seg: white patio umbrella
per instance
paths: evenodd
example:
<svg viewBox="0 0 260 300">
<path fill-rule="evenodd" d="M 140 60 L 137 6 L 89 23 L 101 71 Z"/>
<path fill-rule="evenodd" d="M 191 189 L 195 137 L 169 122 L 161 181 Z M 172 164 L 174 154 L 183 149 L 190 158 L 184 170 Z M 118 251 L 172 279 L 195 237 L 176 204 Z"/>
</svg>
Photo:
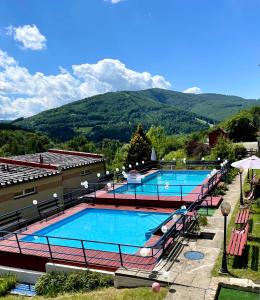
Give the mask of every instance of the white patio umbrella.
<svg viewBox="0 0 260 300">
<path fill-rule="evenodd" d="M 152 148 L 151 159 L 151 161 L 156 161 L 156 154 L 154 148 Z"/>
<path fill-rule="evenodd" d="M 231 164 L 231 166 L 232 166 L 239 169 L 241 168 L 244 169 L 260 169 L 260 158 L 259 158 L 256 156 L 252 156 L 245 159 L 237 161 Z"/>
<path fill-rule="evenodd" d="M 244 205 L 243 201 L 242 182 L 242 171 L 245 169 L 252 169 L 252 170 L 256 169 L 260 169 L 260 158 L 259 158 L 256 156 L 252 156 L 245 159 L 241 160 L 240 160 L 231 164 L 231 166 L 232 166 L 240 170 L 239 172 L 240 174 L 240 205 L 242 206 Z"/>
</svg>

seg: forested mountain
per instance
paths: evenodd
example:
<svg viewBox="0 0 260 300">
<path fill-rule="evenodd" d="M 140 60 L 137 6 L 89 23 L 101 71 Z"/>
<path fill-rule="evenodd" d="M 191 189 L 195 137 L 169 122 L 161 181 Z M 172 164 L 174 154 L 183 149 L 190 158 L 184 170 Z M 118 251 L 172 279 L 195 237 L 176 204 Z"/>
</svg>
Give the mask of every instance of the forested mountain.
<svg viewBox="0 0 260 300">
<path fill-rule="evenodd" d="M 146 130 L 152 125 L 164 127 L 167 134 L 188 133 L 209 128 L 207 123 L 214 123 L 231 115 L 242 109 L 258 103 L 256 100 L 247 100 L 238 97 L 215 94 L 202 94 L 198 95 L 181 93 L 168 90 L 158 89 L 150 89 L 148 90 L 133 92 L 113 92 L 91 97 L 81 100 L 50 110 L 41 113 L 29 118 L 16 120 L 13 123 L 28 129 L 32 129 L 46 133 L 51 137 L 61 141 L 65 141 L 70 139 L 77 134 L 83 134 L 90 140 L 95 142 L 100 141 L 105 138 L 113 139 L 117 139 L 124 142 L 128 141 L 137 124 L 141 122 Z"/>
<path fill-rule="evenodd" d="M 213 119 L 217 121 L 221 121 L 234 114 L 239 111 L 251 106 L 260 105 L 260 101 L 253 99 L 245 99 L 241 97 L 210 93 L 200 94 L 191 94 L 178 92 L 169 90 L 159 89 L 150 89 L 142 91 L 137 92 L 163 103 L 169 104 L 181 109 L 195 113 Z"/>
<path fill-rule="evenodd" d="M 75 135 L 81 133 L 85 134 L 89 139 L 96 142 L 105 138 L 116 139 L 123 141 L 128 141 L 137 124 L 141 122 L 146 130 L 152 125 L 158 126 L 159 125 L 163 126 L 168 134 L 183 133 L 187 133 L 208 128 L 207 122 L 214 122 L 210 119 L 176 108 L 171 105 L 163 103 L 141 93 L 137 92 L 118 92 L 116 93 L 107 93 L 71 103 L 58 108 L 46 111 L 32 117 L 22 120 L 18 120 L 14 123 L 24 128 L 37 130 L 45 133 L 52 137 L 64 141 L 70 139 Z"/>
<path fill-rule="evenodd" d="M 40 152 L 45 151 L 53 146 L 53 142 L 45 135 L 28 131 L 22 130 L 14 126 L 7 124 L 0 124 L 0 156 L 20 155 L 21 154 Z"/>
</svg>

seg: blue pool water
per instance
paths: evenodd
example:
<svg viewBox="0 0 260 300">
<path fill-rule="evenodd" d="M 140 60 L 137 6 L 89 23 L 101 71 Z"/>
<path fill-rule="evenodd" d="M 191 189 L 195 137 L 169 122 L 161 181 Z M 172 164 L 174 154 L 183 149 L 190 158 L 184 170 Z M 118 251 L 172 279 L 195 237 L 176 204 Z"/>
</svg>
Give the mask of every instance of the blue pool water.
<svg viewBox="0 0 260 300">
<path fill-rule="evenodd" d="M 181 194 L 185 196 L 192 192 L 198 185 L 201 185 L 211 171 L 205 170 L 207 171 L 201 170 L 203 171 L 159 171 L 147 176 L 142 180 L 142 184 L 128 184 L 121 187 L 115 189 L 115 193 L 122 194 L 126 194 L 135 195 L 133 194 L 142 195 L 155 196 L 159 193 L 160 196 L 180 196 Z M 114 193 L 111 190 L 110 193 Z"/>
<path fill-rule="evenodd" d="M 48 236 L 52 236 L 49 240 L 52 245 L 68 246 L 71 247 L 82 248 L 81 241 L 65 240 L 59 238 L 68 238 L 94 241 L 92 242 L 84 242 L 84 248 L 107 251 L 118 252 L 118 247 L 110 244 L 98 243 L 96 241 L 112 243 L 118 243 L 128 245 L 143 246 L 150 237 L 146 233 L 155 228 L 168 218 L 170 214 L 165 213 L 141 212 L 121 210 L 97 209 L 88 208 L 56 223 L 36 232 L 32 236 L 28 236 L 22 239 L 24 241 L 36 243 L 47 243 L 46 237 L 38 237 L 35 235 Z M 141 249 L 132 247 L 122 246 L 122 253 L 133 254 Z"/>
</svg>

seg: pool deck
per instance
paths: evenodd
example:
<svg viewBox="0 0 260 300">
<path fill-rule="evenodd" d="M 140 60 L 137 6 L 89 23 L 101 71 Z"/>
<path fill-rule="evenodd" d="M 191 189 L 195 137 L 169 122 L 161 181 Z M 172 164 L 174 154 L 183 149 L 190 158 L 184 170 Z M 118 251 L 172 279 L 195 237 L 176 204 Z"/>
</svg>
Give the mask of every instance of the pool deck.
<svg viewBox="0 0 260 300">
<path fill-rule="evenodd" d="M 122 253 L 120 258 L 120 253 L 85 249 L 84 254 L 82 248 L 78 248 L 61 246 L 57 246 L 51 245 L 52 256 L 51 257 L 48 245 L 19 241 L 22 250 L 20 254 L 17 242 L 13 236 L 0 241 L 0 265 L 7 265 L 11 267 L 29 268 L 38 271 L 45 271 L 45 265 L 47 262 L 64 263 L 79 266 L 86 266 L 99 269 L 114 271 L 121 266 L 121 257 L 125 268 L 137 268 L 147 270 L 153 270 L 153 269 L 157 263 L 157 258 L 161 253 L 160 251 L 152 257 L 141 257 L 139 253 L 133 254 L 126 254 Z M 31 234 L 48 226 L 66 218 L 87 208 L 91 209 L 95 208 L 119 210 L 124 210 L 166 213 L 172 213 L 174 209 L 169 209 L 154 207 L 147 207 L 117 206 L 93 204 L 87 204 L 83 203 L 76 206 L 65 211 L 65 213 L 51 218 L 46 221 L 37 222 L 29 226 L 27 230 L 22 231 L 22 234 L 17 234 L 18 238 L 22 239 L 24 234 Z M 153 235 L 147 242 L 145 246 L 151 245 L 159 239 L 161 235 Z"/>
<path fill-rule="evenodd" d="M 135 195 L 127 194 L 111 193 L 111 190 L 99 190 L 94 193 L 88 194 L 85 196 L 95 198 L 95 203 L 101 204 L 118 205 L 139 206 L 137 205 L 145 206 L 149 206 L 169 208 L 178 208 L 186 203 L 192 203 L 196 201 L 198 197 L 201 192 L 201 184 L 192 190 L 188 195 L 180 196 L 163 196 L 157 195 L 153 196 L 149 195 L 143 195 L 137 194 Z M 222 197 L 213 197 L 212 202 L 208 201 L 209 207 L 218 207 L 222 201 Z M 203 191 L 205 194 L 211 191 L 205 186 Z M 122 186 L 122 184 L 120 185 L 115 184 L 114 189 L 116 189 Z M 220 182 L 221 178 L 218 175 L 216 185 Z M 202 184 L 206 185 L 209 179 L 205 179 Z M 207 196 L 205 199 L 205 207 L 206 205 Z M 152 173 L 148 173 L 149 176 Z"/>
</svg>

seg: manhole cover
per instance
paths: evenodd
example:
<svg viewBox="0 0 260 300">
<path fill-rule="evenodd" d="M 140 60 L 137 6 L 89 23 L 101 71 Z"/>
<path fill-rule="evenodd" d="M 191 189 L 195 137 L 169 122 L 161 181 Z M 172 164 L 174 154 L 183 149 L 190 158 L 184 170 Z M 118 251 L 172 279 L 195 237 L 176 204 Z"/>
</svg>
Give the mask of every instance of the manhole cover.
<svg viewBox="0 0 260 300">
<path fill-rule="evenodd" d="M 200 260 L 204 258 L 204 254 L 202 252 L 196 251 L 187 251 L 189 252 L 185 252 L 184 255 L 186 259 L 193 260 Z"/>
</svg>

